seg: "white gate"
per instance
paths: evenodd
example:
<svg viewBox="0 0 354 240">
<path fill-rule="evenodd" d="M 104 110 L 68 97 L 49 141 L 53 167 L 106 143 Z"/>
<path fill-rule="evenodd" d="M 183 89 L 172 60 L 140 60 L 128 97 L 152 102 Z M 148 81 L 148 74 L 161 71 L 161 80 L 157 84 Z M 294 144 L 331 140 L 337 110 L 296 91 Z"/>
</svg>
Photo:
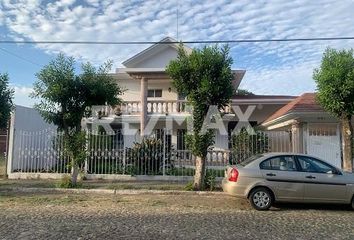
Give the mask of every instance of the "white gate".
<svg viewBox="0 0 354 240">
<path fill-rule="evenodd" d="M 308 124 L 307 139 L 307 153 L 327 161 L 332 164 L 340 168 L 342 167 L 341 160 L 340 137 L 338 126 L 338 124 L 320 124 L 322 125 L 314 124 Z"/>
</svg>

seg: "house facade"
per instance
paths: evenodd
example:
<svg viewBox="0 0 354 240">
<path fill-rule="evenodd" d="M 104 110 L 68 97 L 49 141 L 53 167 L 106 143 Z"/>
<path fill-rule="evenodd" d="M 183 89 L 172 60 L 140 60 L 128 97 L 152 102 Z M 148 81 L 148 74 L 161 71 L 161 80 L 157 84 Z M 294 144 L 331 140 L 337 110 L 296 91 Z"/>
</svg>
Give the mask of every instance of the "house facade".
<svg viewBox="0 0 354 240">
<path fill-rule="evenodd" d="M 187 99 L 176 91 L 166 71 L 166 67 L 170 61 L 177 58 L 178 46 L 173 38 L 165 38 L 160 42 L 136 54 L 123 62 L 123 67 L 116 69 L 112 76 L 125 91 L 121 97 L 123 101 L 119 106 L 94 106 L 93 117 L 83 120 L 88 128 L 88 156 L 85 162 L 84 170 L 89 178 L 102 178 L 108 176 L 114 178 L 129 175 L 158 175 L 164 177 L 192 177 L 196 160 L 185 144 L 185 136 L 190 129 L 188 122 L 192 112 L 187 103 Z M 235 161 L 239 161 L 260 152 L 289 152 L 306 153 L 324 159 L 337 166 L 342 168 L 341 140 L 338 121 L 319 106 L 314 93 L 307 93 L 299 96 L 259 95 L 234 95 L 225 109 L 221 110 L 221 124 L 215 130 L 214 144 L 207 156 L 207 168 L 217 172 L 217 176 L 222 177 L 225 166 Z M 68 158 L 63 151 L 63 137 L 54 125 L 47 124 L 36 110 L 18 106 L 12 115 L 9 134 L 8 173 L 11 178 L 44 177 L 57 177 L 70 171 L 67 167 Z M 158 160 L 161 166 L 155 166 L 153 173 L 147 172 L 153 169 L 141 169 L 140 158 L 133 154 L 132 147 L 145 136 L 163 140 L 163 146 L 158 151 L 162 159 Z M 235 129 L 251 127 L 261 130 L 260 134 L 250 134 L 246 140 L 242 138 L 237 140 L 239 145 L 235 145 L 234 137 L 241 136 Z M 232 82 L 236 90 L 245 75 L 245 70 L 232 70 L 234 78 Z M 98 130 L 101 126 L 108 127 L 102 135 Z M 187 46 L 183 46 L 187 52 L 193 51 Z M 140 172 L 132 172 L 132 165 L 135 170 Z"/>
<path fill-rule="evenodd" d="M 118 68 L 113 76 L 121 87 L 126 90 L 122 96 L 123 104 L 113 107 L 105 107 L 99 110 L 102 115 L 101 120 L 110 122 L 110 126 L 115 130 L 128 129 L 130 133 L 124 132 L 124 146 L 129 147 L 140 138 L 144 136 L 153 134 L 155 130 L 158 131 L 163 129 L 168 131 L 170 144 L 176 149 L 180 150 L 184 148 L 183 139 L 187 129 L 187 120 L 190 114 L 185 96 L 181 96 L 174 87 L 171 79 L 166 72 L 166 67 L 170 61 L 177 58 L 179 44 L 175 44 L 176 40 L 169 38 L 165 38 L 158 43 L 136 54 L 122 63 L 124 67 Z M 231 133 L 240 121 L 247 127 L 248 121 L 251 126 L 257 126 L 265 120 L 273 113 L 294 99 L 294 96 L 281 96 L 261 95 L 239 96 L 235 95 L 231 100 L 229 106 L 222 111 L 223 117 L 223 123 L 227 133 L 216 130 L 214 149 L 221 150 L 225 150 L 229 149 L 229 137 Z M 232 70 L 234 76 L 233 83 L 234 88 L 237 89 L 246 72 L 245 70 Z M 192 49 L 184 45 L 185 50 L 188 54 Z M 236 114 L 233 108 L 239 108 Z"/>
</svg>

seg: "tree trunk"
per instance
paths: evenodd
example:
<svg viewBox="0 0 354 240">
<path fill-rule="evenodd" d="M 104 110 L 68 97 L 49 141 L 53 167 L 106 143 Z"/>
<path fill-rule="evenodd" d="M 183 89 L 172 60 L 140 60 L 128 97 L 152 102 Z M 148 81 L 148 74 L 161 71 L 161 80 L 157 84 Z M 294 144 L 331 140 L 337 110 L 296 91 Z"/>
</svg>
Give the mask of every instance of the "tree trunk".
<svg viewBox="0 0 354 240">
<path fill-rule="evenodd" d="M 73 186 L 76 186 L 77 184 L 77 182 L 79 171 L 78 167 L 74 162 L 72 167 L 71 174 L 71 182 Z"/>
<path fill-rule="evenodd" d="M 194 190 L 199 191 L 204 190 L 204 186 L 205 170 L 205 158 L 198 156 L 196 158 L 196 167 L 195 171 L 193 188 Z"/>
<path fill-rule="evenodd" d="M 343 170 L 349 172 L 353 172 L 353 157 L 352 153 L 353 147 L 352 143 L 353 137 L 353 131 L 351 121 L 351 116 L 346 116 L 346 115 L 341 118 L 342 141 L 343 155 Z"/>
</svg>

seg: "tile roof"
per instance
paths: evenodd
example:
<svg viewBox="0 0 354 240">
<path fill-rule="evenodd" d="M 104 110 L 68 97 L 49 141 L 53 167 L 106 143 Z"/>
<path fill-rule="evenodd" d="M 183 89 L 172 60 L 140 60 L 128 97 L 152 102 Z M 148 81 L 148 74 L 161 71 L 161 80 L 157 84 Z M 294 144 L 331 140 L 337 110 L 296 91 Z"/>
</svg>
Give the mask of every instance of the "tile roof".
<svg viewBox="0 0 354 240">
<path fill-rule="evenodd" d="M 316 102 L 316 94 L 314 93 L 305 93 L 300 96 L 296 98 L 292 101 L 278 110 L 267 119 L 263 122 L 265 123 L 283 116 L 290 113 L 297 112 L 325 112 L 323 108 Z"/>
<path fill-rule="evenodd" d="M 287 99 L 292 98 L 294 99 L 298 96 L 281 95 L 235 95 L 231 97 L 233 98 L 231 99 L 277 99 L 275 100 L 282 99 Z"/>
</svg>

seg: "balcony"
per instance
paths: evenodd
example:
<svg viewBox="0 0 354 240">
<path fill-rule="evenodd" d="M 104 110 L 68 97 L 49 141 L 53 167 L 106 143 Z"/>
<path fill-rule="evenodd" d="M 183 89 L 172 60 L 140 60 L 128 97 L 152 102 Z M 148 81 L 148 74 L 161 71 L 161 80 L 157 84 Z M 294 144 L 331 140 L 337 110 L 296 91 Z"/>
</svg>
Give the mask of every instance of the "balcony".
<svg viewBox="0 0 354 240">
<path fill-rule="evenodd" d="M 187 114 L 191 113 L 187 106 L 187 100 L 147 100 L 146 113 L 148 115 L 170 115 Z M 104 106 L 100 109 L 96 110 L 99 116 L 104 117 L 114 117 L 134 115 L 141 115 L 142 110 L 142 106 L 140 101 L 126 101 L 118 105 L 113 107 L 109 106 Z M 223 114 L 231 114 L 232 112 L 231 104 L 219 111 Z"/>
<path fill-rule="evenodd" d="M 146 111 L 148 115 L 155 114 L 166 114 L 164 115 L 173 114 L 189 114 L 186 106 L 188 101 L 182 100 L 166 100 L 162 101 L 156 100 L 151 101 L 147 101 Z M 140 101 L 126 101 L 114 107 L 109 106 L 105 106 L 98 110 L 97 111 L 99 116 L 106 117 L 111 116 L 134 115 L 140 115 L 142 111 L 142 106 Z"/>
</svg>

